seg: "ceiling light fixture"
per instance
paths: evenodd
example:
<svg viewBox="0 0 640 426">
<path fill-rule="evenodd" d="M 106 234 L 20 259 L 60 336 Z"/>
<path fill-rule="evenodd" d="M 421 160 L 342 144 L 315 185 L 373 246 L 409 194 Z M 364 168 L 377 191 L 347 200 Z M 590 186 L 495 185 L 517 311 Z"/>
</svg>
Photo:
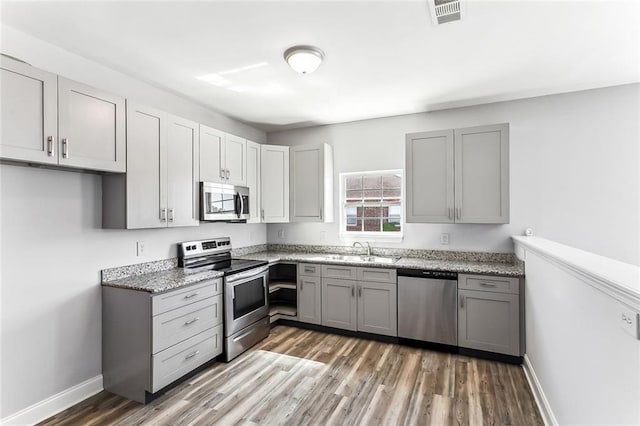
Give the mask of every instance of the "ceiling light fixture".
<svg viewBox="0 0 640 426">
<path fill-rule="evenodd" d="M 317 47 L 304 45 L 300 45 L 298 46 L 294 46 L 288 49 L 284 53 L 284 58 L 291 68 L 297 72 L 303 74 L 309 74 L 316 70 L 320 65 L 324 57 L 324 52 Z"/>
</svg>

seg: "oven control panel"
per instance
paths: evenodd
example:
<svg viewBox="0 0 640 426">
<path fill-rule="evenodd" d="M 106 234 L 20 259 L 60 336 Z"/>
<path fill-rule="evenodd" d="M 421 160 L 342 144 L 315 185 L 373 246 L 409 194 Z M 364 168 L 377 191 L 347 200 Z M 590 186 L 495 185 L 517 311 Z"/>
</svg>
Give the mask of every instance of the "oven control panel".
<svg viewBox="0 0 640 426">
<path fill-rule="evenodd" d="M 230 252 L 232 247 L 229 236 L 205 240 L 183 242 L 178 244 L 178 254 L 179 258 L 187 258 L 206 255 Z"/>
</svg>

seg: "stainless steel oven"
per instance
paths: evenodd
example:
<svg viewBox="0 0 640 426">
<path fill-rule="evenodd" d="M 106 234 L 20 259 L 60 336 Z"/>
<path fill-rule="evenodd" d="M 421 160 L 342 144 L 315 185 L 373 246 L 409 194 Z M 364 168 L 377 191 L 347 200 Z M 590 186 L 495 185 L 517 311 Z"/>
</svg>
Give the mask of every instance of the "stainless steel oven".
<svg viewBox="0 0 640 426">
<path fill-rule="evenodd" d="M 250 215 L 249 194 L 249 188 L 240 186 L 206 182 L 200 182 L 200 221 L 207 221 L 246 222 Z"/>
</svg>

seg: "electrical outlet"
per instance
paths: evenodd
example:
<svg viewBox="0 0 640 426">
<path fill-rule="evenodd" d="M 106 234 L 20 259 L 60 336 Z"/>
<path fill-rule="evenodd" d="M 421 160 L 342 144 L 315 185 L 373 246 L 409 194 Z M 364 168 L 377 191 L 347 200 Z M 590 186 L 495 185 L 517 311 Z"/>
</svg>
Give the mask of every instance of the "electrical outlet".
<svg viewBox="0 0 640 426">
<path fill-rule="evenodd" d="M 145 256 L 145 242 L 141 241 L 138 241 L 136 244 L 137 256 L 142 257 L 140 256 Z"/>
<path fill-rule="evenodd" d="M 638 323 L 639 321 L 639 314 L 624 306 L 620 305 L 620 327 L 628 334 L 639 340 L 640 340 L 640 332 Z"/>
<path fill-rule="evenodd" d="M 285 233 L 284 229 L 279 229 L 278 232 L 278 238 L 281 239 L 285 239 Z"/>
<path fill-rule="evenodd" d="M 447 233 L 442 233 L 441 236 L 440 241 L 442 245 L 448 245 L 449 243 L 449 234 Z"/>
</svg>

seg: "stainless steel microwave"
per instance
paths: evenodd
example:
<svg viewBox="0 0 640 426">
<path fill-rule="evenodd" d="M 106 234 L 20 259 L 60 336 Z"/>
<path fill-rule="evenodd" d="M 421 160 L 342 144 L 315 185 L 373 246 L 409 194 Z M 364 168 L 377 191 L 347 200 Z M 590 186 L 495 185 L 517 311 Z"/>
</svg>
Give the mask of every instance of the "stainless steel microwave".
<svg viewBox="0 0 640 426">
<path fill-rule="evenodd" d="M 250 216 L 249 193 L 249 188 L 240 186 L 206 182 L 200 182 L 200 221 L 207 221 L 246 222 Z"/>
</svg>

